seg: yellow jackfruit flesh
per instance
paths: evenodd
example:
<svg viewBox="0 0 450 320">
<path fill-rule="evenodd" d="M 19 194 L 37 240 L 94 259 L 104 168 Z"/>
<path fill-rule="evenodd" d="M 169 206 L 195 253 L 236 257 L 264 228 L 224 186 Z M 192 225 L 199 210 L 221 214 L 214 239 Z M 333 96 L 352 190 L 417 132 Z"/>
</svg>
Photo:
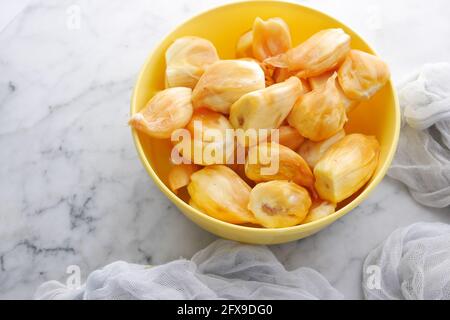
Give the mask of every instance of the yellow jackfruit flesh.
<svg viewBox="0 0 450 320">
<path fill-rule="evenodd" d="M 219 59 L 215 46 L 209 41 L 202 38 L 192 36 L 188 36 L 177 39 L 167 50 L 165 55 L 166 61 L 166 87 L 188 87 L 193 89 L 207 66 L 219 60 Z"/>
<path fill-rule="evenodd" d="M 276 180 L 287 180 L 292 181 L 301 186 L 303 186 L 309 190 L 313 198 L 317 197 L 314 187 L 314 177 L 312 172 L 305 160 L 299 154 L 285 146 L 274 143 L 263 143 L 251 147 L 248 152 L 245 168 L 245 172 L 248 178 L 258 183 Z"/>
<path fill-rule="evenodd" d="M 313 77 L 308 79 L 312 89 L 313 90 L 319 89 L 326 84 L 329 78 L 333 76 L 334 72 L 327 72 L 319 76 L 315 77 Z M 340 94 L 341 99 L 343 103 L 347 113 L 351 112 L 353 110 L 359 105 L 359 101 L 350 99 L 344 92 L 341 87 L 341 86 L 338 81 L 337 85 L 336 86 Z"/>
<path fill-rule="evenodd" d="M 190 135 L 190 140 L 183 139 L 174 146 L 184 158 L 197 165 L 202 165 L 225 164 L 232 155 L 233 151 L 234 136 L 227 135 L 227 130 L 233 129 L 228 119 L 220 113 L 205 108 L 201 108 L 194 111 L 192 118 L 186 127 Z"/>
<path fill-rule="evenodd" d="M 254 58 L 248 57 L 244 57 L 246 58 L 240 58 L 239 60 L 254 62 L 258 64 L 261 68 L 264 73 L 265 79 L 265 86 L 268 87 L 274 84 L 275 84 L 275 80 L 273 78 L 274 68 L 259 61 Z"/>
<path fill-rule="evenodd" d="M 253 56 L 253 31 L 251 30 L 242 35 L 238 40 L 237 44 L 236 45 L 236 58 L 252 58 Z"/>
<path fill-rule="evenodd" d="M 334 213 L 336 209 L 336 204 L 325 201 L 319 201 L 317 202 L 313 202 L 313 203 L 306 217 L 302 222 L 302 224 L 304 224 L 318 220 L 319 220 Z"/>
<path fill-rule="evenodd" d="M 250 194 L 250 198 L 248 208 L 253 213 L 256 220 L 263 226 L 267 228 L 279 228 L 295 226 L 302 222 L 305 218 L 311 205 L 311 199 L 307 190 L 300 186 L 292 182 L 286 181 L 271 181 L 256 185 L 252 190 Z"/>
<path fill-rule="evenodd" d="M 199 170 L 200 167 L 193 164 L 182 164 L 173 166 L 169 173 L 168 180 L 170 189 L 175 193 L 180 189 L 187 186 L 190 181 L 190 177 L 195 171 Z"/>
<path fill-rule="evenodd" d="M 334 74 L 327 82 L 325 86 L 323 86 L 300 97 L 295 104 L 288 118 L 289 124 L 298 130 L 301 135 L 313 141 L 321 141 L 329 138 L 335 134 L 343 128 L 347 120 L 346 111 L 339 91 L 337 87 L 336 74 Z"/>
<path fill-rule="evenodd" d="M 291 37 L 288 25 L 280 18 L 271 18 L 265 21 L 258 17 L 254 22 L 252 31 L 252 49 L 253 55 L 257 60 L 263 61 L 267 58 L 283 53 L 291 49 Z"/>
<path fill-rule="evenodd" d="M 387 83 L 390 77 L 390 73 L 386 63 L 376 56 L 357 50 L 351 50 L 338 71 L 339 77 L 339 82 L 343 90 L 348 97 L 352 99 L 361 101 L 369 99 Z"/>
<path fill-rule="evenodd" d="M 341 129 L 338 133 L 327 139 L 319 142 L 314 142 L 309 140 L 304 142 L 300 147 L 297 152 L 304 158 L 311 168 L 314 168 L 317 163 L 330 147 L 334 144 L 340 140 L 345 137 L 345 131 Z"/>
<path fill-rule="evenodd" d="M 170 138 L 174 130 L 183 128 L 191 119 L 193 112 L 193 107 L 191 102 L 192 92 L 191 88 L 178 87 L 166 89 L 155 94 L 148 103 L 145 108 L 134 115 L 130 118 L 129 123 L 132 127 L 152 137 L 164 139 Z"/>
<path fill-rule="evenodd" d="M 314 175 L 316 179 L 315 186 L 320 198 L 335 203 L 345 200 L 356 192 L 368 182 L 372 176 L 377 166 L 380 152 L 380 146 L 375 137 L 358 134 L 350 134 L 345 137 L 333 145 L 328 150 L 321 158 L 314 168 Z"/>
<path fill-rule="evenodd" d="M 257 223 L 252 213 L 248 210 L 248 206 L 251 188 L 231 169 L 223 165 L 213 165 L 204 168 L 196 172 L 191 175 L 191 181 L 187 188 L 192 201 L 207 214 L 217 219 L 234 224 Z"/>
<path fill-rule="evenodd" d="M 298 130 L 290 126 L 286 125 L 287 126 L 283 126 L 279 127 L 279 139 L 278 143 L 287 147 L 294 151 L 298 149 L 303 143 L 305 141 L 304 137 L 299 134 Z"/>
<path fill-rule="evenodd" d="M 192 98 L 192 102 L 195 108 L 200 108 L 204 107 L 225 114 L 229 114 L 229 110 L 232 104 L 247 93 L 265 88 L 265 78 L 264 73 L 259 65 L 255 62 L 240 60 L 221 60 L 207 67 L 193 91 Z"/>
<path fill-rule="evenodd" d="M 203 211 L 203 209 L 191 199 L 190 198 L 188 204 L 192 207 L 198 210 Z"/>
<path fill-rule="evenodd" d="M 296 75 L 302 78 L 307 78 L 317 76 L 327 71 L 333 70 L 341 64 L 350 50 L 350 36 L 341 29 L 326 29 L 315 34 L 297 47 L 291 49 L 285 53 L 264 60 L 264 62 L 275 67 L 283 68 L 287 68 L 291 71 L 298 71 Z"/>
<path fill-rule="evenodd" d="M 302 85 L 300 80 L 294 76 L 285 81 L 260 90 L 245 94 L 230 107 L 230 121 L 234 128 L 241 128 L 245 130 L 250 129 L 274 129 L 279 127 L 289 114 L 295 102 L 302 93 Z"/>
<path fill-rule="evenodd" d="M 272 66 L 273 71 L 272 74 L 272 78 L 274 82 L 275 83 L 279 83 L 284 81 L 290 78 L 291 77 L 296 77 L 297 72 L 294 72 L 290 71 L 286 68 L 273 68 Z M 305 94 L 311 91 L 312 90 L 309 82 L 307 79 L 299 78 L 301 80 L 302 84 L 303 94 Z"/>
</svg>

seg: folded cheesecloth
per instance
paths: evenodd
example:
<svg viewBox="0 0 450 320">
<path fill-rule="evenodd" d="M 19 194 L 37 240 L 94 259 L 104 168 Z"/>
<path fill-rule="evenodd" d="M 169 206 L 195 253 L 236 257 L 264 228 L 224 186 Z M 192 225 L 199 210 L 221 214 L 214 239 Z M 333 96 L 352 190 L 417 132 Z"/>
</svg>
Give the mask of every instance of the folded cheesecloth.
<svg viewBox="0 0 450 320">
<path fill-rule="evenodd" d="M 402 182 L 407 186 L 412 196 L 417 202 L 430 207 L 445 208 L 450 206 L 450 63 L 445 63 L 424 65 L 420 71 L 407 78 L 399 87 L 398 93 L 403 116 L 401 133 L 397 153 L 387 175 Z"/>
<path fill-rule="evenodd" d="M 131 264 L 124 262 L 116 262 L 90 274 L 85 285 L 77 289 L 70 289 L 56 281 L 47 282 L 40 287 L 36 294 L 36 298 L 43 299 L 273 299 L 340 299 L 344 296 L 333 288 L 324 277 L 314 270 L 306 268 L 301 268 L 291 271 L 287 271 L 267 247 L 247 245 L 225 240 L 217 240 L 206 248 L 195 254 L 191 260 L 178 260 L 162 265 L 153 267 Z"/>
<path fill-rule="evenodd" d="M 188 260 L 182 259 L 158 266 L 137 265 L 119 261 L 91 273 L 82 287 L 71 288 L 57 281 L 50 281 L 41 285 L 35 293 L 35 299 L 335 299 L 345 298 L 320 274 L 309 267 L 287 271 L 268 247 L 242 244 L 225 240 L 217 240 Z M 411 76 L 399 86 L 399 95 L 403 118 L 401 134 L 397 153 L 388 175 L 404 183 L 416 201 L 427 206 L 444 208 L 450 206 L 450 63 L 426 65 L 418 72 Z M 383 243 L 369 253 L 364 263 L 362 288 L 366 299 L 450 299 L 450 226 L 442 223 L 418 223 L 395 230 Z"/>
<path fill-rule="evenodd" d="M 379 246 L 368 255 L 364 263 L 363 272 L 363 291 L 366 299 L 383 300 L 432 300 L 450 300 L 450 225 L 441 223 L 417 223 L 410 226 L 396 230 Z"/>
</svg>

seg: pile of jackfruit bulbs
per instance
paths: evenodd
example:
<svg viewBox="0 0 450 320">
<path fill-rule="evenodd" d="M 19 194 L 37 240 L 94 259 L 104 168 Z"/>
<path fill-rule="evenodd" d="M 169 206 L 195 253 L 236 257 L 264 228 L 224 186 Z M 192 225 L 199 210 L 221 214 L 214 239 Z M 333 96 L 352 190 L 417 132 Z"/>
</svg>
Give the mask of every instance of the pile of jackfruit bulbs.
<svg viewBox="0 0 450 320">
<path fill-rule="evenodd" d="M 341 29 L 329 29 L 318 32 L 302 43 L 293 47 L 288 25 L 280 18 L 261 19 L 256 17 L 251 30 L 237 39 L 235 60 L 221 60 L 213 43 L 205 39 L 192 36 L 182 37 L 173 42 L 166 52 L 166 89 L 155 94 L 144 108 L 130 119 L 130 126 L 153 138 L 169 139 L 175 130 L 185 128 L 199 141 L 188 141 L 195 145 L 200 142 L 202 147 L 226 145 L 227 141 L 212 141 L 201 132 L 195 136 L 195 122 L 202 122 L 201 130 L 215 129 L 224 132 L 228 129 L 278 129 L 278 140 L 252 145 L 243 140 L 247 159 L 246 163 L 234 163 L 224 156 L 209 162 L 193 157 L 190 145 L 186 148 L 174 143 L 174 148 L 188 163 L 174 165 L 168 176 L 168 185 L 175 193 L 186 186 L 190 199 L 189 204 L 206 214 L 229 223 L 266 228 L 283 228 L 312 222 L 334 213 L 338 203 L 352 196 L 370 180 L 378 164 L 380 146 L 375 137 L 358 134 L 345 134 L 344 126 L 348 120 L 347 114 L 357 107 L 360 102 L 369 100 L 390 80 L 389 68 L 379 57 L 350 48 L 351 37 Z M 262 175 L 262 169 L 268 164 L 258 162 L 258 154 L 276 153 L 279 165 L 276 173 Z M 249 162 L 250 157 L 257 161 Z"/>
</svg>

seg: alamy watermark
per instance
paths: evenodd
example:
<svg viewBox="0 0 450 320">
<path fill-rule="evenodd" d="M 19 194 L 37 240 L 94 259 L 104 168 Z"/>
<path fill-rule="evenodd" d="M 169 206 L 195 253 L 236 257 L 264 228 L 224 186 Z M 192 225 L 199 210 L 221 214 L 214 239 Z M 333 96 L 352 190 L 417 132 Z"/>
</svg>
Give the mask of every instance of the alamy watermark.
<svg viewBox="0 0 450 320">
<path fill-rule="evenodd" d="M 66 28 L 71 31 L 76 30 L 80 30 L 81 28 L 82 18 L 82 14 L 81 7 L 77 5 L 70 5 L 66 10 L 66 16 L 67 14 L 66 23 Z"/>
<path fill-rule="evenodd" d="M 71 265 L 66 268 L 66 273 L 69 275 L 66 280 L 66 285 L 68 289 L 77 289 L 81 287 L 81 270 L 79 266 L 77 265 Z"/>
<path fill-rule="evenodd" d="M 370 290 L 380 290 L 381 288 L 381 269 L 379 266 L 375 265 L 368 265 L 365 271 L 366 275 L 367 273 L 366 282 L 366 287 Z"/>
<path fill-rule="evenodd" d="M 261 175 L 273 175 L 277 173 L 279 169 L 279 129 L 227 129 L 223 130 L 210 128 L 204 128 L 201 121 L 193 121 L 193 133 L 187 129 L 179 129 L 174 131 L 171 136 L 171 140 L 174 146 L 171 153 L 171 160 L 174 165 L 194 163 L 207 165 L 218 164 L 257 164 L 261 165 Z M 259 147 L 258 152 L 248 153 L 248 148 Z"/>
</svg>

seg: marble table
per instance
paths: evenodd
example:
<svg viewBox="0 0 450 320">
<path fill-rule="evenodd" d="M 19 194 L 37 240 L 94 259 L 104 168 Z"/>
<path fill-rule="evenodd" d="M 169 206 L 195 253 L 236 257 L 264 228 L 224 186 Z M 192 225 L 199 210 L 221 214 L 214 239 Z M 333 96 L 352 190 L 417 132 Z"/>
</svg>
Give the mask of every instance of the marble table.
<svg viewBox="0 0 450 320">
<path fill-rule="evenodd" d="M 136 154 L 127 123 L 130 96 L 139 68 L 154 45 L 177 24 L 196 13 L 226 1 L 124 1 L 116 0 L 76 1 L 23 1 L 0 4 L 0 128 L 0 298 L 31 298 L 38 284 L 51 279 L 66 281 L 68 265 L 79 265 L 83 279 L 93 270 L 116 260 L 147 264 L 160 264 L 182 256 L 187 258 L 216 239 L 186 219 L 159 191 L 144 170 Z M 372 195 L 361 206 L 318 234 L 300 241 L 272 247 L 275 253 L 288 269 L 305 266 L 318 270 L 348 298 L 362 298 L 361 284 L 362 264 L 366 254 L 396 228 L 420 221 L 438 221 L 450 223 L 449 209 L 433 210 L 416 204 L 402 185 L 386 177 Z M 450 6 L 447 0 L 350 1 L 316 0 L 300 2 L 319 8 L 337 17 L 366 37 L 389 63 L 395 82 L 424 63 L 442 61 L 450 57 Z"/>
</svg>

